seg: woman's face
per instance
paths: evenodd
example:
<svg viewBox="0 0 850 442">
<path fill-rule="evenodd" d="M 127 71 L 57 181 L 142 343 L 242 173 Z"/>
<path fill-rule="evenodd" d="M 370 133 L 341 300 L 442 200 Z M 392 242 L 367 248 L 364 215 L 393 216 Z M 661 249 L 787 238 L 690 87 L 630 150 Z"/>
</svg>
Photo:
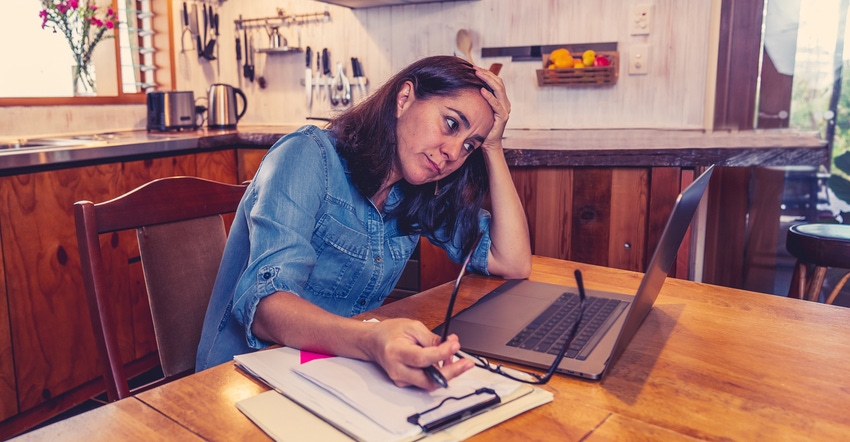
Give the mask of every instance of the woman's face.
<svg viewBox="0 0 850 442">
<path fill-rule="evenodd" d="M 397 97 L 397 160 L 390 177 L 394 181 L 402 178 L 415 185 L 436 181 L 447 176 L 462 166 L 469 154 L 481 145 L 494 124 L 493 110 L 477 89 L 464 89 L 454 96 L 436 96 L 425 99 L 414 97 L 412 84 L 407 82 Z"/>
</svg>

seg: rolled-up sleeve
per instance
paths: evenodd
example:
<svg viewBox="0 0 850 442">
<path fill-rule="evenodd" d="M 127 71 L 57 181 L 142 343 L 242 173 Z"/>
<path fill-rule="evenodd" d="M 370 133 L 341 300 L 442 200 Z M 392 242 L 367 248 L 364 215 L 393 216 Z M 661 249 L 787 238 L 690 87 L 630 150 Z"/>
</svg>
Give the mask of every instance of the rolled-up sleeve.
<svg viewBox="0 0 850 442">
<path fill-rule="evenodd" d="M 271 344 L 255 337 L 252 332 L 253 319 L 260 300 L 276 292 L 285 291 L 299 296 L 316 262 L 316 255 L 311 243 L 312 233 L 327 190 L 328 167 L 326 150 L 315 134 L 297 132 L 281 139 L 270 149 L 248 189 L 250 193 L 246 209 L 250 242 L 250 249 L 247 267 L 239 279 L 236 287 L 232 312 L 235 318 L 245 328 L 247 344 L 252 348 L 264 348 Z"/>
</svg>

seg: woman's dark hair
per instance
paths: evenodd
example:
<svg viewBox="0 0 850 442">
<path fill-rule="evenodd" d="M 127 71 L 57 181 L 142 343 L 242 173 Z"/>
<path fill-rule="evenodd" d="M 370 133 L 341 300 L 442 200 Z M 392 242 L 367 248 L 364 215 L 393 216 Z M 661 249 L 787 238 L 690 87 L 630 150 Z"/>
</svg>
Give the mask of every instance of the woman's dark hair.
<svg viewBox="0 0 850 442">
<path fill-rule="evenodd" d="M 455 96 L 465 90 L 492 89 L 476 76 L 474 67 L 468 61 L 452 56 L 432 56 L 415 62 L 397 73 L 364 102 L 331 120 L 330 128 L 337 141 L 337 150 L 347 162 L 352 174 L 352 181 L 362 195 L 369 198 L 375 194 L 390 172 L 396 158 L 397 136 L 396 98 L 405 82 L 411 81 L 416 99 L 426 99 L 436 96 Z M 477 216 L 489 187 L 484 159 L 480 149 L 476 149 L 459 169 L 439 181 L 439 194 L 435 196 L 435 185 L 415 185 L 402 181 L 403 201 L 388 213 L 397 218 L 400 231 L 407 233 L 434 232 L 443 225 L 447 227 L 444 237 L 434 238 L 440 243 L 450 242 L 460 228 L 462 243 L 458 245 L 465 250 L 474 240 L 478 230 Z"/>
</svg>

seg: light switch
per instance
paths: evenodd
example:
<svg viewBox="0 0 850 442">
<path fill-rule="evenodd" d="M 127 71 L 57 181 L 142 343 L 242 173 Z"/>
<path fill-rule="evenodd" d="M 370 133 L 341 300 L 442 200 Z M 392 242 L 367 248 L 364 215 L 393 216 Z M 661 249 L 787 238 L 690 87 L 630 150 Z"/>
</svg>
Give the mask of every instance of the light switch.
<svg viewBox="0 0 850 442">
<path fill-rule="evenodd" d="M 653 5 L 650 3 L 640 3 L 632 6 L 631 13 L 629 17 L 630 22 L 629 27 L 631 35 L 649 35 L 652 21 L 652 9 Z"/>
<path fill-rule="evenodd" d="M 637 45 L 633 45 L 630 51 L 629 62 L 629 75 L 644 75 L 648 73 L 649 61 L 649 45 L 645 44 L 639 44 Z"/>
</svg>

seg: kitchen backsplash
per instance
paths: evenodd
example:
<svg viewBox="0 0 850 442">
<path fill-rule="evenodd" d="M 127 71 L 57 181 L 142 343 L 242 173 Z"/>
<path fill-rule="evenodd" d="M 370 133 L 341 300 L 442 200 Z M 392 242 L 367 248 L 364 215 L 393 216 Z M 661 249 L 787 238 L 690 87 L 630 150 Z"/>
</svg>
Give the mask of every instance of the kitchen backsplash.
<svg viewBox="0 0 850 442">
<path fill-rule="evenodd" d="M 456 35 L 459 29 L 470 30 L 473 42 L 472 55 L 477 65 L 503 64 L 500 74 L 507 86 L 512 106 L 510 128 L 664 128 L 703 129 L 710 76 L 709 48 L 714 44 L 711 28 L 717 0 L 477 0 L 381 7 L 354 10 L 311 0 L 229 0 L 220 2 L 220 35 L 217 41 L 219 57 L 213 61 L 198 58 L 196 51 L 181 52 L 182 1 L 173 1 L 176 90 L 193 90 L 199 105 L 204 103 L 209 84 L 225 83 L 241 88 L 248 98 L 248 109 L 240 124 L 287 124 L 304 122 L 307 117 L 328 117 L 343 108 L 332 106 L 327 98 L 314 101 L 308 112 L 304 91 L 305 61 L 304 52 L 255 54 L 255 71 L 266 80 L 266 88 L 245 79 L 236 60 L 234 19 L 275 16 L 279 7 L 289 15 L 328 11 L 331 20 L 282 27 L 278 30 L 291 46 L 310 46 L 314 52 L 328 48 L 334 73 L 338 62 L 343 62 L 347 76 L 351 79 L 351 57 L 359 58 L 371 92 L 398 69 L 423 56 L 442 54 L 463 55 L 456 45 Z M 535 71 L 541 68 L 541 61 L 513 61 L 508 57 L 481 57 L 481 48 L 588 43 L 617 42 L 620 55 L 619 79 L 615 85 L 599 87 L 538 86 Z M 26 136 L 145 128 L 145 105 L 105 105 L 91 106 L 0 107 L 0 134 Z M 635 5 L 651 5 L 650 35 L 630 35 L 631 14 Z M 629 54 L 642 47 L 648 48 L 647 75 L 629 75 Z M 255 29 L 253 39 L 258 48 L 268 47 L 269 37 L 265 30 Z M 362 98 L 356 85 L 352 91 L 355 103 Z"/>
</svg>

